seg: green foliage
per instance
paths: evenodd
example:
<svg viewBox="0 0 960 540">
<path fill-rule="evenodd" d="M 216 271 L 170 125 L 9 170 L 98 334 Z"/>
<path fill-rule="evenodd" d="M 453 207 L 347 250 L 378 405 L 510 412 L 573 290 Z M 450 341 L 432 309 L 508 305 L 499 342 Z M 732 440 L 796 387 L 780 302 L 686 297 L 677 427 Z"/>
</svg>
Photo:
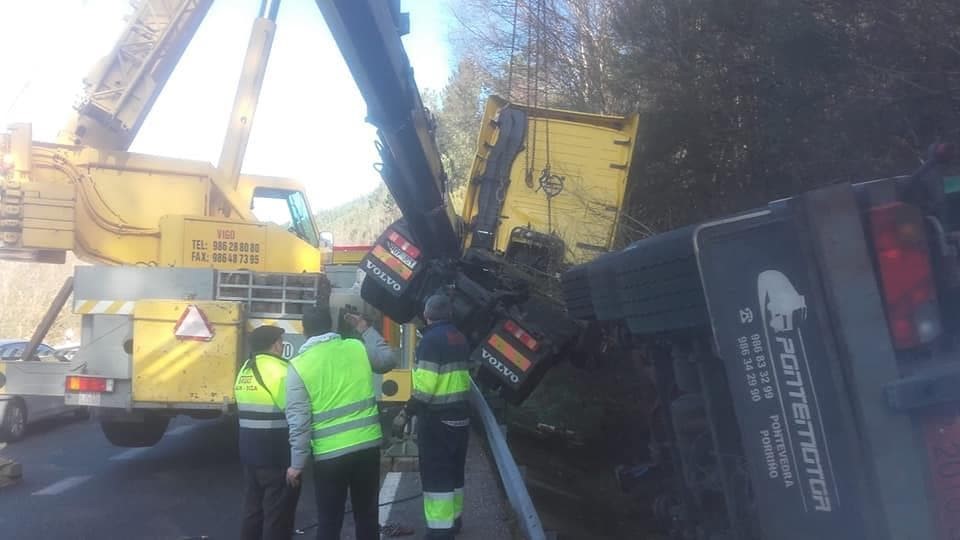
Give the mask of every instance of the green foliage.
<svg viewBox="0 0 960 540">
<path fill-rule="evenodd" d="M 29 339 L 67 277 L 71 276 L 78 262 L 73 256 L 68 256 L 67 264 L 59 265 L 0 261 L 0 332 L 0 339 Z M 72 303 L 68 302 L 67 306 L 59 315 L 44 341 L 51 346 L 57 346 L 68 338 L 67 332 L 71 331 L 75 340 L 79 340 L 80 330 L 80 317 L 72 313 Z"/>
<path fill-rule="evenodd" d="M 385 186 L 381 185 L 369 194 L 332 209 L 318 212 L 315 217 L 318 228 L 322 231 L 329 231 L 333 233 L 335 245 L 371 245 L 388 225 L 401 216 Z"/>
<path fill-rule="evenodd" d="M 476 149 L 477 140 L 484 104 L 489 92 L 489 86 L 485 83 L 483 72 L 474 60 L 467 58 L 460 62 L 449 83 L 444 89 L 440 97 L 439 108 L 436 113 L 438 124 L 437 137 L 438 145 L 443 156 L 444 164 L 452 190 L 464 185 L 468 180 Z"/>
<path fill-rule="evenodd" d="M 453 36 L 462 53 L 486 71 L 490 85 L 517 101 L 614 114 L 640 112 L 642 124 L 630 195 L 632 217 L 662 230 L 762 204 L 769 200 L 831 182 L 857 180 L 906 172 L 915 167 L 925 147 L 939 137 L 956 135 L 960 117 L 960 5 L 946 0 L 871 0 L 786 2 L 773 0 L 458 0 L 456 11 L 462 27 Z M 515 6 L 518 12 L 516 32 L 512 24 Z"/>
</svg>

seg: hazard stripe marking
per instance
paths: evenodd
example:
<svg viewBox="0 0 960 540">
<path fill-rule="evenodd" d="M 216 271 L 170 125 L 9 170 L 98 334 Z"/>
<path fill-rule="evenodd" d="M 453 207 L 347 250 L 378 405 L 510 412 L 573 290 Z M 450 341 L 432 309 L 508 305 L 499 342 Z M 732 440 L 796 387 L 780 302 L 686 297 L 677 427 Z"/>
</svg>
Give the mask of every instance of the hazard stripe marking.
<svg viewBox="0 0 960 540">
<path fill-rule="evenodd" d="M 488 339 L 488 343 L 511 362 L 522 370 L 527 371 L 531 366 L 531 362 L 511 345 L 498 335 L 494 334 Z"/>
<path fill-rule="evenodd" d="M 405 280 L 409 280 L 413 272 L 399 259 L 387 251 L 382 246 L 378 245 L 372 251 L 373 255 L 383 262 L 392 270 L 401 276 Z"/>
<path fill-rule="evenodd" d="M 97 314 L 120 315 L 132 315 L 136 302 L 132 301 L 96 300 L 80 300 L 75 303 L 74 312 L 78 314 Z"/>
</svg>

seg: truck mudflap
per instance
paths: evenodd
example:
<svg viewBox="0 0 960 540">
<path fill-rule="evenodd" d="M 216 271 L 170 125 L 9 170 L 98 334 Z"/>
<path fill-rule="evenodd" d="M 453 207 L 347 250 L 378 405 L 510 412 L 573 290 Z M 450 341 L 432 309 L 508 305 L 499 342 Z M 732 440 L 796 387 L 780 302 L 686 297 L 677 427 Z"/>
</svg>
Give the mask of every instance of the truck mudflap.
<svg viewBox="0 0 960 540">
<path fill-rule="evenodd" d="M 696 232 L 694 240 L 718 356 L 724 363 L 748 465 L 759 519 L 765 538 L 780 540 L 821 538 L 868 539 L 878 538 L 865 495 L 864 467 L 850 404 L 846 400 L 842 372 L 828 350 L 832 342 L 824 335 L 828 314 L 806 238 L 792 204 L 778 204 L 764 210 L 701 226 Z"/>
</svg>

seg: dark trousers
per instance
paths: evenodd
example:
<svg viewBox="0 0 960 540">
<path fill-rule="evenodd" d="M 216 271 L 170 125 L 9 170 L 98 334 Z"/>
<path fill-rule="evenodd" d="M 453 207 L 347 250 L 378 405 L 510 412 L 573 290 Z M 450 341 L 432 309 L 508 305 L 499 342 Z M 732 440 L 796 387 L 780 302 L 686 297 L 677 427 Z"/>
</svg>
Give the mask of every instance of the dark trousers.
<svg viewBox="0 0 960 540">
<path fill-rule="evenodd" d="M 242 540 L 289 540 L 293 535 L 295 515 L 300 493 L 300 487 L 294 488 L 288 485 L 286 479 L 286 468 L 276 467 L 268 468 L 244 466 L 245 490 L 243 516 L 241 535 Z"/>
<path fill-rule="evenodd" d="M 465 465 L 469 436 L 469 421 L 467 417 L 423 413 L 418 416 L 418 443 L 420 472 L 424 495 L 424 511 L 428 529 L 427 537 L 433 539 L 452 539 L 460 524 L 463 507 L 463 496 Z"/>
<path fill-rule="evenodd" d="M 379 511 L 378 506 L 380 462 L 380 448 L 370 448 L 332 459 L 315 461 L 313 465 L 318 516 L 317 540 L 339 540 L 344 516 L 348 488 L 349 490 L 357 540 L 379 540 Z"/>
</svg>

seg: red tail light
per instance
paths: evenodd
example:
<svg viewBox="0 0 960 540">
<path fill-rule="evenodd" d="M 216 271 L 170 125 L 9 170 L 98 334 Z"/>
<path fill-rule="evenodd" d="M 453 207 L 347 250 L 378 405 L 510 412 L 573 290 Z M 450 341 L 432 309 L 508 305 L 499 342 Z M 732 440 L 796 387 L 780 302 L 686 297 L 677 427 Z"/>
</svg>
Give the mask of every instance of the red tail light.
<svg viewBox="0 0 960 540">
<path fill-rule="evenodd" d="M 504 324 L 504 330 L 518 340 L 531 351 L 536 351 L 540 344 L 528 333 L 511 320 L 507 320 Z"/>
<path fill-rule="evenodd" d="M 394 231 L 391 231 L 388 237 L 390 241 L 399 247 L 403 251 L 415 259 L 419 258 L 421 253 L 419 249 L 405 238 L 404 236 Z"/>
<path fill-rule="evenodd" d="M 110 379 L 95 377 L 73 376 L 67 376 L 65 386 L 68 391 L 101 393 L 106 392 L 112 392 L 114 388 L 114 380 Z"/>
<path fill-rule="evenodd" d="M 917 207 L 898 202 L 871 209 L 868 213 L 869 221 L 882 288 L 889 326 L 896 349 L 907 349 L 931 342 L 940 334 L 941 328 L 938 304 L 923 216 Z"/>
</svg>

